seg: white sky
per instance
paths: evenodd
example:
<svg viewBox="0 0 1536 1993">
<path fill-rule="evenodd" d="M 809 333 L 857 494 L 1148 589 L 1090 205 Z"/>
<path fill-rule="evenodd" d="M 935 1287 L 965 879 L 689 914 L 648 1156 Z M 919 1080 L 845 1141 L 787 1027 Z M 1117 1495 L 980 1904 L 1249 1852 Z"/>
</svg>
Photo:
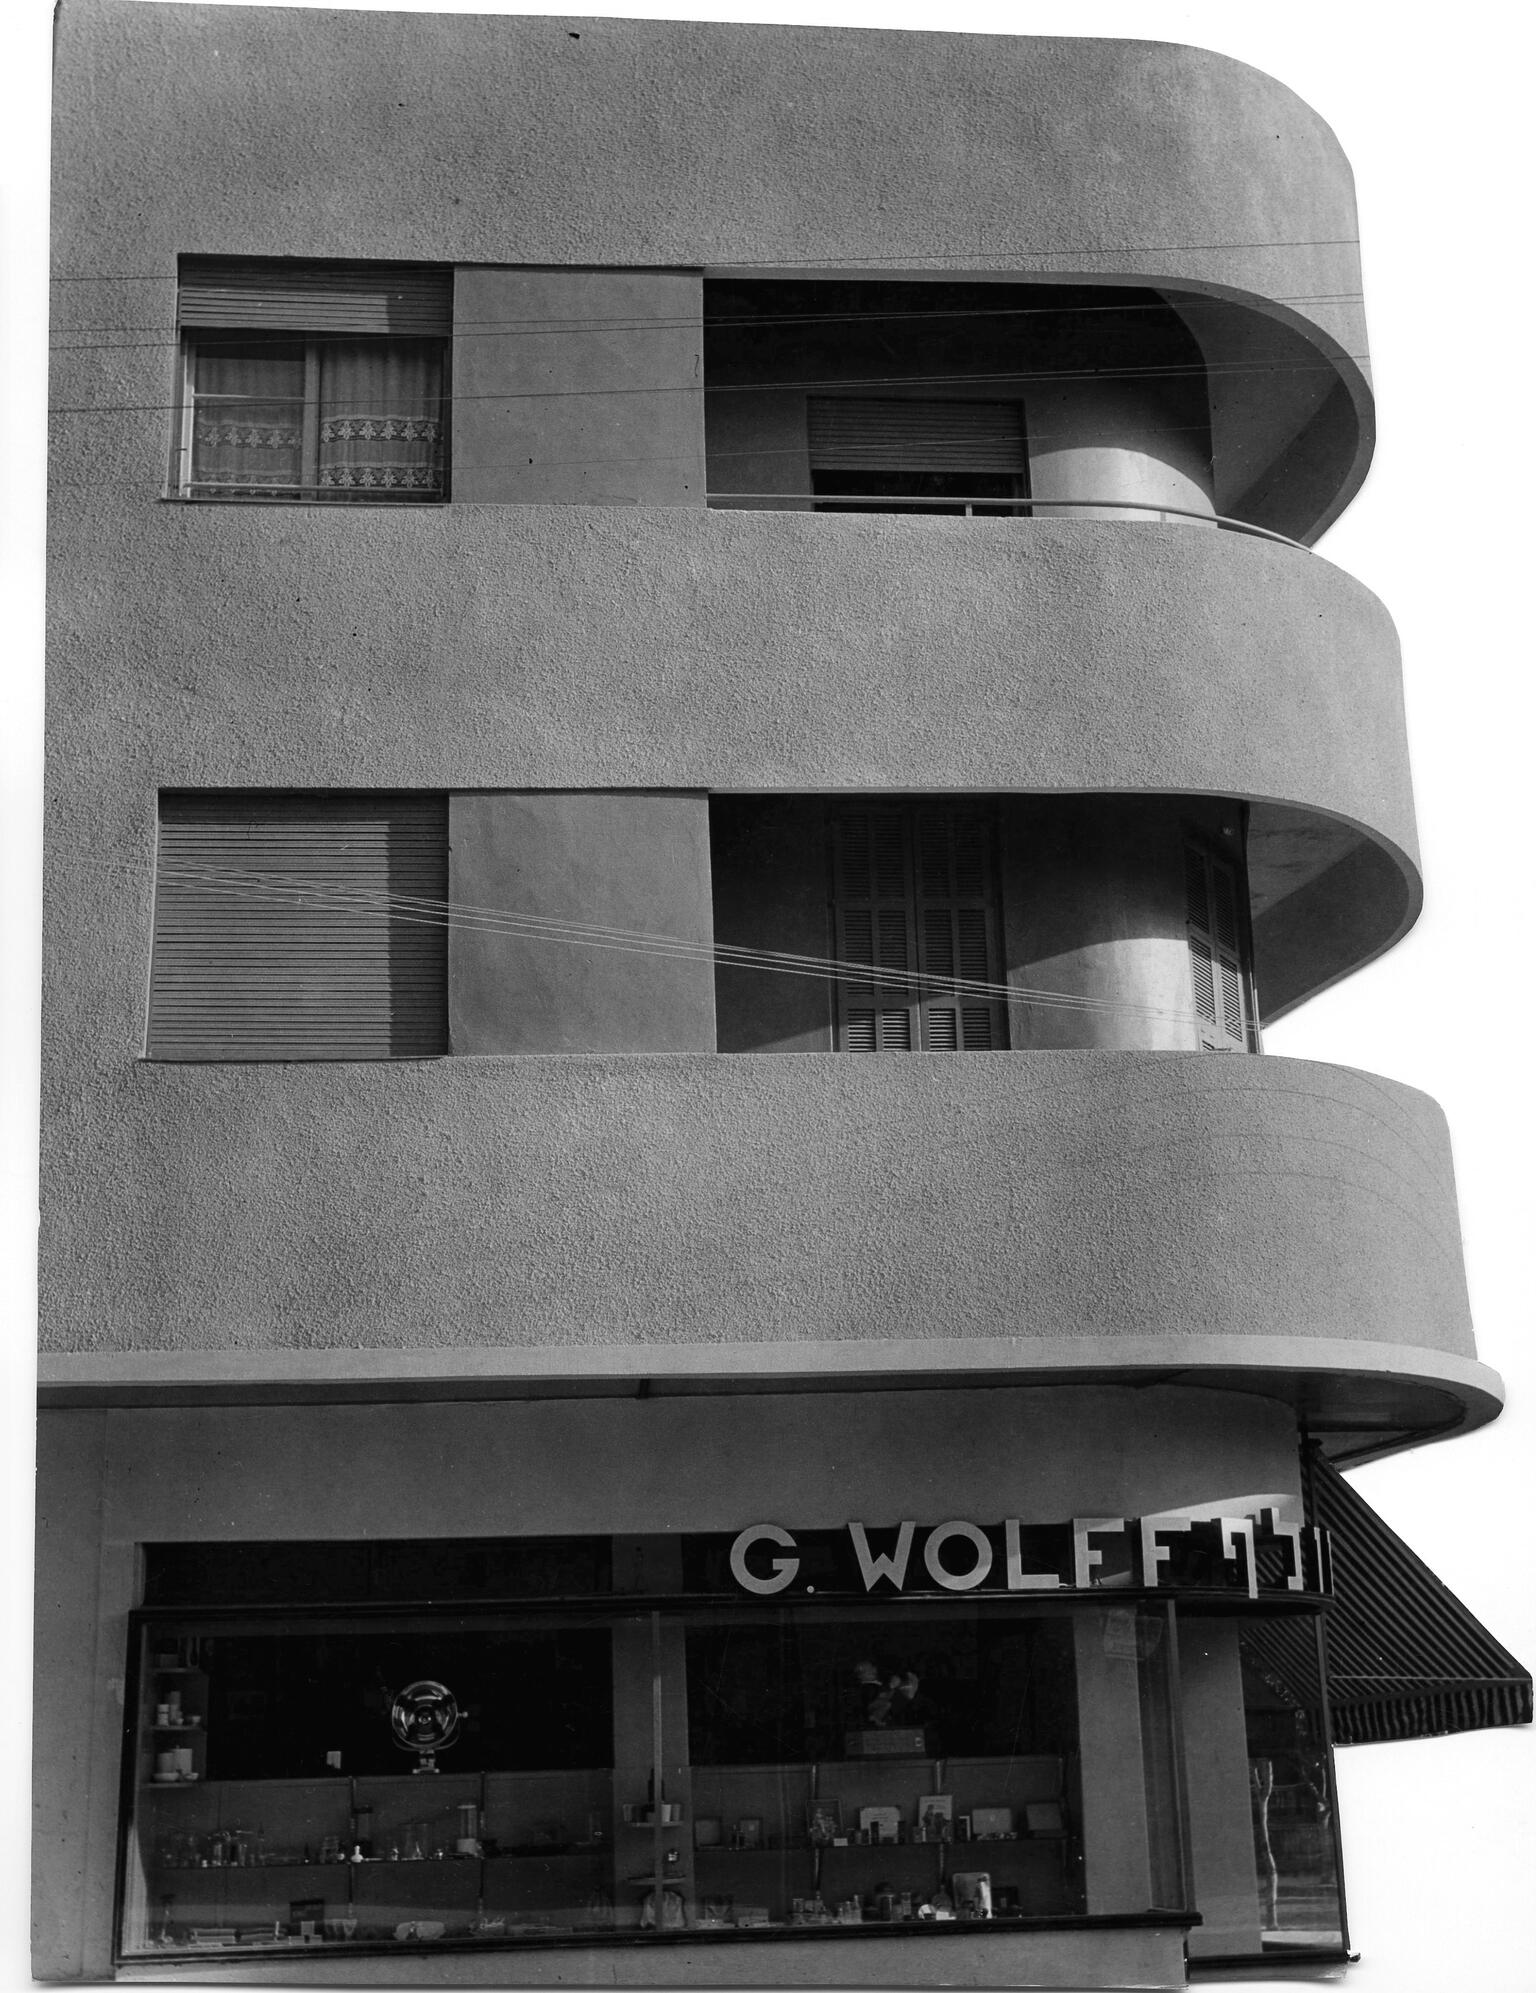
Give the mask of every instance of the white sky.
<svg viewBox="0 0 1536 1993">
<path fill-rule="evenodd" d="M 1477 1 L 1431 14 L 1344 1 L 1294 0 L 1283 6 L 1115 0 L 776 5 L 714 0 L 560 8 L 481 4 L 433 11 L 597 14 L 1029 34 L 1086 34 L 1184 42 L 1222 51 L 1279 77 L 1331 123 L 1356 171 L 1381 439 L 1367 487 L 1321 551 L 1384 598 L 1401 634 L 1428 904 L 1417 930 L 1387 958 L 1270 1031 L 1267 1052 L 1359 1066 L 1423 1088 L 1441 1103 L 1452 1126 L 1479 1354 L 1506 1377 L 1512 1408 L 1492 1429 L 1360 1470 L 1354 1483 L 1460 1597 L 1529 1666 L 1536 1656 L 1531 1539 L 1536 1370 L 1531 1334 L 1532 1071 L 1526 1022 L 1514 999 L 1531 985 L 1531 945 L 1515 883 L 1526 857 L 1533 708 L 1525 517 L 1533 506 L 1528 394 L 1530 36 L 1525 12 Z M 10 1512 L 19 1519 L 28 1494 L 35 1051 L 43 361 L 43 210 L 49 11 L 35 0 L 14 0 L 0 28 L 6 134 L 0 154 L 0 573 L 10 637 L 0 785 L 10 863 L 0 888 L 5 937 L 4 1191 L 11 1211 L 5 1383 Z M 1528 1730 L 1342 1751 L 1339 1766 L 1352 1939 L 1364 1958 L 1347 1979 L 1354 1993 L 1532 1993 L 1536 1986 L 1536 1737 Z M 24 1744 L 18 1730 L 6 1755 L 17 1777 L 0 1825 L 0 1986 L 25 1984 Z M 19 1712 L 27 1664 L 18 1623 L 10 1662 Z M 24 1560 L 20 1521 L 8 1535 Z"/>
</svg>

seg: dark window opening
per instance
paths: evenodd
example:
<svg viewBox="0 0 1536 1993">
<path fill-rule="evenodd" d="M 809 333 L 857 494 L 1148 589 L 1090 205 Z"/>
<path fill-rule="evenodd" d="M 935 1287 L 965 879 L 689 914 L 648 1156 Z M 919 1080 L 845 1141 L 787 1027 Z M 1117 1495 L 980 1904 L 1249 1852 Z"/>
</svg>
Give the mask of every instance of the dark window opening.
<svg viewBox="0 0 1536 1993">
<path fill-rule="evenodd" d="M 1175 308 L 1157 292 L 1129 288 L 1007 283 L 710 280 L 705 285 L 706 461 L 711 504 L 730 507 L 1028 516 L 1031 458 L 1135 437 L 1135 448 L 1161 450 L 1192 473 L 1210 473 L 1210 416 L 1204 353 Z"/>
</svg>

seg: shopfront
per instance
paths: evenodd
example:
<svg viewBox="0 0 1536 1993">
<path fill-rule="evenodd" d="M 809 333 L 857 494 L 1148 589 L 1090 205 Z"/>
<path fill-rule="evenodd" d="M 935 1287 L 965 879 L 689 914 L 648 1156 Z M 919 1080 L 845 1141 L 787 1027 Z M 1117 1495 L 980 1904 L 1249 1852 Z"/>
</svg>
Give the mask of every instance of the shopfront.
<svg viewBox="0 0 1536 1993">
<path fill-rule="evenodd" d="M 79 1881 L 55 1906 L 100 1946 L 95 1976 L 352 1983 L 914 1984 L 1179 1986 L 1199 1961 L 1339 1959 L 1347 1946 L 1331 1756 L 1326 1629 L 1349 1624 L 1332 1541 L 1304 1492 L 1295 1422 L 1285 1407 L 1249 1395 L 1172 1387 L 986 1388 L 58 1410 L 45 1417 L 44 1474 L 59 1483 L 41 1639 L 40 1753 L 70 1740 L 90 1780 L 43 1790 L 45 1829 Z"/>
<path fill-rule="evenodd" d="M 1038 1546 L 1026 1561 L 1018 1522 L 801 1534 L 768 1525 L 721 1537 L 148 1547 L 146 1611 L 134 1616 L 136 1728 L 121 1902 L 122 1959 L 519 1947 L 541 1949 L 883 1937 L 971 1940 L 1043 1929 L 1195 1927 L 1194 1842 L 1200 1834 L 1208 1900 L 1235 1948 L 1342 1946 L 1328 1750 L 1318 1691 L 1319 1540 L 1274 1531 L 1274 1511 L 1257 1517 L 1107 1519 L 1028 1530 Z M 1213 1866 L 1222 1829 L 1238 1837 L 1230 1876 Z"/>
<path fill-rule="evenodd" d="M 1089 1984 L 1130 1969 L 1179 1985 L 1186 1955 L 1341 1950 L 1344 1940 L 1318 1636 L 1330 1589 L 1326 1539 L 1303 1517 L 1293 1433 L 1283 1409 L 1256 1399 L 1105 1387 L 450 1404 L 168 1408 L 56 1414 L 62 1427 L 100 1420 L 99 1571 L 119 1570 L 120 1613 L 97 1598 L 98 1672 L 119 1655 L 121 1794 L 111 1832 L 113 1968 L 124 1976 L 395 1978 L 683 1982 Z"/>
</svg>

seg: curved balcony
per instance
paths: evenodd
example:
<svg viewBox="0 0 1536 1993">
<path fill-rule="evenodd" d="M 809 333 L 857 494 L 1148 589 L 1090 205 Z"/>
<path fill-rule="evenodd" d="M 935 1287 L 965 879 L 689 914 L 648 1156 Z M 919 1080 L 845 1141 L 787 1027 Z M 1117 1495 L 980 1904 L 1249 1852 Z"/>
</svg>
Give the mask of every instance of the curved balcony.
<svg viewBox="0 0 1536 1993">
<path fill-rule="evenodd" d="M 496 505 L 404 514 L 165 506 L 105 524 L 93 551 L 102 586 L 58 607 L 54 676 L 90 679 L 60 730 L 59 767 L 78 770 L 79 796 L 60 783 L 57 808 L 90 810 L 94 849 L 142 850 L 160 787 L 209 787 L 1094 793 L 1227 797 L 1250 802 L 1249 855 L 1261 1013 L 1272 1018 L 1390 946 L 1417 914 L 1419 888 L 1396 637 L 1378 600 L 1326 561 L 1265 539 L 1174 524 Z M 85 866 L 61 899 L 60 942 L 74 918 L 95 922 L 57 996 L 56 1020 L 121 1014 L 123 1044 L 138 1048 L 142 913 L 100 870 Z M 150 681 L 143 658 L 150 631 L 159 667 Z"/>
<path fill-rule="evenodd" d="M 420 1377 L 600 1387 L 636 1377 L 764 1384 L 906 1377 L 1050 1381 L 1140 1377 L 1262 1391 L 1295 1402 L 1324 1425 L 1426 1431 L 1493 1416 L 1498 1382 L 1473 1360 L 1448 1148 L 1439 1110 L 1414 1090 L 1343 1069 L 1276 1058 L 1058 1053 L 863 1060 L 793 1056 L 471 1059 L 382 1067 L 135 1068 L 122 1076 L 110 1116 L 76 1144 L 59 1129 L 72 1194 L 52 1200 L 44 1251 L 46 1382 L 245 1380 L 304 1375 L 331 1385 Z"/>
</svg>

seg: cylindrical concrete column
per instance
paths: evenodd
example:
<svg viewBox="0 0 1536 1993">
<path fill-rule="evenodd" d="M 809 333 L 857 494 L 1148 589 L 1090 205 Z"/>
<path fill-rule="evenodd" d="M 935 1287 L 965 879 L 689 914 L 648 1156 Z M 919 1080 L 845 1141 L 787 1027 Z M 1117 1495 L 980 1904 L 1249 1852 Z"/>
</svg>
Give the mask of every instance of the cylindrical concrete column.
<svg viewBox="0 0 1536 1993">
<path fill-rule="evenodd" d="M 1005 805 L 1001 823 L 1004 947 L 1009 983 L 1020 993 L 1010 1006 L 1009 1041 L 1013 1049 L 1199 1050 L 1202 1040 L 1192 989 L 1185 853 L 1191 837 L 1235 863 L 1242 893 L 1240 825 L 1236 806 L 1193 801 L 1184 807 L 1164 799 L 1084 797 Z"/>
<path fill-rule="evenodd" d="M 1199 524 L 1186 513 L 1215 514 L 1205 385 L 1179 378 L 1146 382 L 1110 376 L 1041 383 L 1029 398 L 1029 464 L 1034 517 Z M 1055 507 L 1051 501 L 1105 502 Z"/>
</svg>

